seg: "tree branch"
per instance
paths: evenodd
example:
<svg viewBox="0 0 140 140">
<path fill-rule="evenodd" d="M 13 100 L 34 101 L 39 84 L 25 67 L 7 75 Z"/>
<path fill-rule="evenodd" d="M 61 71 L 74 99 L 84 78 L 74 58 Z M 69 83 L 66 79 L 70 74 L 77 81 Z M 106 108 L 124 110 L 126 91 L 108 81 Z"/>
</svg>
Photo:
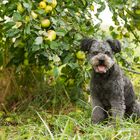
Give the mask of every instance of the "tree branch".
<svg viewBox="0 0 140 140">
<path fill-rule="evenodd" d="M 127 68 L 125 68 L 123 67 L 122 69 L 129 72 L 133 72 L 132 73 L 140 75 L 140 72 Z"/>
</svg>

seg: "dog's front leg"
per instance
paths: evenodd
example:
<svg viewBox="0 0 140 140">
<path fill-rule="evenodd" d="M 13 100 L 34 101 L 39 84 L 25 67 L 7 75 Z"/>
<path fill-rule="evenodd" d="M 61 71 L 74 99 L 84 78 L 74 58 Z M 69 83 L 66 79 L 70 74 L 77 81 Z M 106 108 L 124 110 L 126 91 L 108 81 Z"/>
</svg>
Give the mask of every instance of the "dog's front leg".
<svg viewBox="0 0 140 140">
<path fill-rule="evenodd" d="M 92 123 L 96 124 L 104 120 L 105 118 L 105 112 L 102 104 L 98 98 L 96 97 L 92 97 L 92 108 L 93 106 L 92 111 L 92 115 L 91 119 Z"/>
<path fill-rule="evenodd" d="M 125 106 L 124 97 L 120 96 L 115 97 L 111 98 L 110 102 L 111 106 L 111 112 L 113 120 L 116 121 L 116 119 L 122 119 L 124 116 L 125 110 Z"/>
</svg>

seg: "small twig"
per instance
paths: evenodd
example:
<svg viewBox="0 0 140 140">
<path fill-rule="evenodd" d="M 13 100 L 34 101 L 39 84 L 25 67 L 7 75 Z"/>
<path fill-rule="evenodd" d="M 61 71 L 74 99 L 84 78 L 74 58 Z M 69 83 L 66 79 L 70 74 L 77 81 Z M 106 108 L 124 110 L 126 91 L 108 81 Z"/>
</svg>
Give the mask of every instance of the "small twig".
<svg viewBox="0 0 140 140">
<path fill-rule="evenodd" d="M 123 67 L 122 69 L 126 71 L 132 72 L 132 73 L 140 75 L 140 72 L 138 72 L 134 70 L 126 68 Z"/>
</svg>

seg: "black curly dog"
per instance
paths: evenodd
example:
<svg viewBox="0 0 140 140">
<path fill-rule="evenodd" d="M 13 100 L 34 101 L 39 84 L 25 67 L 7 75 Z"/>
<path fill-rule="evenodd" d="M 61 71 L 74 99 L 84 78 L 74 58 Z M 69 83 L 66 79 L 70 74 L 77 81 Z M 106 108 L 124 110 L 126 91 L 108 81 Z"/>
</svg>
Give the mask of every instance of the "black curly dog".
<svg viewBox="0 0 140 140">
<path fill-rule="evenodd" d="M 92 76 L 90 85 L 91 95 L 93 105 L 92 118 L 92 122 L 94 123 L 98 123 L 102 121 L 109 116 L 108 115 L 107 111 L 111 115 L 114 120 L 118 117 L 121 119 L 125 116 L 129 116 L 133 114 L 134 114 L 138 117 L 140 117 L 140 103 L 135 100 L 135 96 L 134 92 L 133 87 L 130 81 L 123 73 L 121 69 L 115 62 L 113 58 L 113 55 L 121 51 L 121 45 L 119 41 L 117 40 L 112 40 L 100 41 L 90 38 L 86 38 L 88 39 L 83 39 L 81 43 L 81 49 L 84 51 L 88 52 L 89 60 L 92 66 Z"/>
</svg>

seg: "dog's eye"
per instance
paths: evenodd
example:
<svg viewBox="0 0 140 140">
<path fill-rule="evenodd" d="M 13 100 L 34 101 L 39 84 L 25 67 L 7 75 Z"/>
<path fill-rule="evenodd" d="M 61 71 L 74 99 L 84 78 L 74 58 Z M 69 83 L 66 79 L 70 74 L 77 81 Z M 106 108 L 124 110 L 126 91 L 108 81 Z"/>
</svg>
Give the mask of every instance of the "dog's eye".
<svg viewBox="0 0 140 140">
<path fill-rule="evenodd" d="M 105 52 L 106 55 L 110 55 L 110 52 L 108 51 Z"/>
</svg>

